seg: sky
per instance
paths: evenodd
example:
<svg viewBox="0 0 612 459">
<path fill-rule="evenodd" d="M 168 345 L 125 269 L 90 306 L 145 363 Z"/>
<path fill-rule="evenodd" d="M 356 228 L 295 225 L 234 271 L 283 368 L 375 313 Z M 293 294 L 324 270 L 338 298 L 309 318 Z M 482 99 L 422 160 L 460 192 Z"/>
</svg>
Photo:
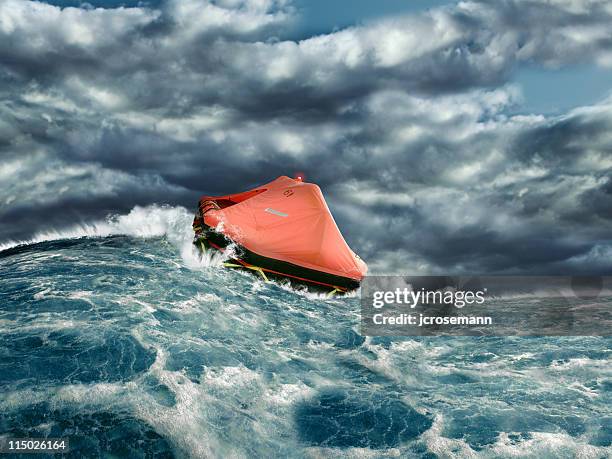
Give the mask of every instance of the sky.
<svg viewBox="0 0 612 459">
<path fill-rule="evenodd" d="M 611 274 L 612 263 L 612 1 L 561 0 L 526 0 L 438 2 L 388 0 L 344 2 L 272 0 L 168 0 L 144 2 L 3 0 L 0 5 L 0 242 L 31 237 L 39 232 L 91 221 L 152 203 L 195 207 L 199 195 L 237 192 L 300 170 L 321 186 L 344 237 L 374 271 L 426 274 Z"/>
</svg>

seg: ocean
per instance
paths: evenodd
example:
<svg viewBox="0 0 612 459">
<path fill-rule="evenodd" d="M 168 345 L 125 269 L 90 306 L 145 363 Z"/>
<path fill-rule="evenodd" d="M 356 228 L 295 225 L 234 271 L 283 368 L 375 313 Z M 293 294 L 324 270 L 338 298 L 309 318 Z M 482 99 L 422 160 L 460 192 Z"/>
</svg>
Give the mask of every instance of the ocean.
<svg viewBox="0 0 612 459">
<path fill-rule="evenodd" d="M 64 457 L 144 457 L 148 458 L 255 457 L 321 458 L 326 457 L 413 457 L 417 458 L 474 457 L 612 458 L 612 338 L 600 337 L 399 337 L 361 337 L 358 295 L 332 298 L 300 291 L 278 283 L 265 283 L 249 273 L 223 268 L 220 256 L 200 256 L 191 243 L 191 213 L 180 207 L 135 208 L 130 214 L 38 236 L 29 241 L 9 242 L 0 247 L 0 435 L 6 438 L 69 437 L 71 450 Z M 537 308 L 539 299 L 519 299 L 528 308 Z"/>
</svg>

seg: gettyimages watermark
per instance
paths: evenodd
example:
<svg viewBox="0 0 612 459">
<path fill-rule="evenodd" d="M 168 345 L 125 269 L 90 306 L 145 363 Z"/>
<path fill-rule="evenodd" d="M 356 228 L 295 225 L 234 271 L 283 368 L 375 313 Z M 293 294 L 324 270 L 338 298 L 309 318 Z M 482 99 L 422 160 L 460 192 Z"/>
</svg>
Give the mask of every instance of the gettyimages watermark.
<svg viewBox="0 0 612 459">
<path fill-rule="evenodd" d="M 494 336 L 612 336 L 612 277 L 533 276 L 529 277 L 511 276 L 366 276 L 361 285 L 361 332 L 367 336 L 433 336 L 437 335 Z"/>
</svg>

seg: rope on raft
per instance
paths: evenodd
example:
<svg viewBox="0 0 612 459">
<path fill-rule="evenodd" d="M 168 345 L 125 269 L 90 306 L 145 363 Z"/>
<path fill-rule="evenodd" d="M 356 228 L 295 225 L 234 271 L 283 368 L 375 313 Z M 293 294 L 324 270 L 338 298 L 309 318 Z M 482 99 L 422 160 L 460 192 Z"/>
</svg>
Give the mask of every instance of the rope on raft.
<svg viewBox="0 0 612 459">
<path fill-rule="evenodd" d="M 224 263 L 224 266 L 227 267 L 246 268 L 257 272 L 261 275 L 265 282 L 269 282 L 269 280 L 264 271 L 261 267 L 254 266 L 250 265 L 243 265 L 231 263 Z"/>
</svg>

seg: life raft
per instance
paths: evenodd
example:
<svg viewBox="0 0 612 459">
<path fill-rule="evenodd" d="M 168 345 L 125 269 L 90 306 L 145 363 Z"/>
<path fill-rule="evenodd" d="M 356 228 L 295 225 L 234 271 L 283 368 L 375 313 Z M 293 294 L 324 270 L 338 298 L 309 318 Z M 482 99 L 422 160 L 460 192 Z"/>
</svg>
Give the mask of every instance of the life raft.
<svg viewBox="0 0 612 459">
<path fill-rule="evenodd" d="M 357 288 L 367 271 L 367 265 L 348 246 L 337 226 L 318 186 L 285 176 L 281 176 L 272 182 L 244 192 L 223 196 L 202 196 L 193 223 L 195 234 L 194 243 L 203 250 L 214 249 L 224 251 L 231 244 L 233 257 L 225 266 L 248 269 L 257 273 L 266 281 L 270 278 L 289 278 L 292 282 L 330 290 L 330 293 L 343 292 Z"/>
</svg>

